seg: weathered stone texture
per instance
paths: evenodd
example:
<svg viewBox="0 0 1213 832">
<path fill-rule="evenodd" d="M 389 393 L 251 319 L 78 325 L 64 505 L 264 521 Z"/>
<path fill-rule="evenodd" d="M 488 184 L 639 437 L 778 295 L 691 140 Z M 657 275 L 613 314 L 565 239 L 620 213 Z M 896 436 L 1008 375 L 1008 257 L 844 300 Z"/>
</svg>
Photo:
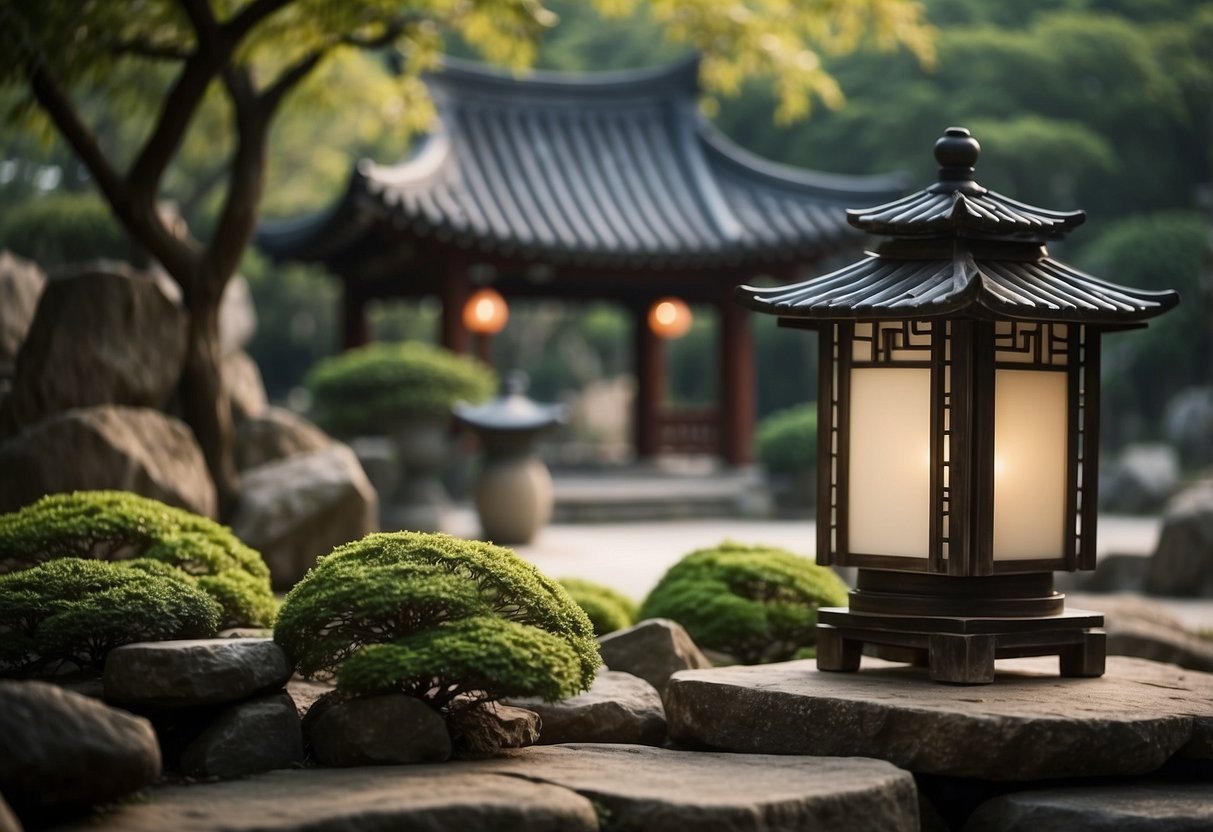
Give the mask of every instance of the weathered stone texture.
<svg viewBox="0 0 1213 832">
<path fill-rule="evenodd" d="M 648 619 L 628 628 L 604 635 L 598 639 L 603 660 L 609 669 L 626 672 L 643 679 L 659 691 L 663 691 L 670 676 L 680 670 L 710 668 L 712 664 L 696 645 L 682 625 L 669 619 Z"/>
<path fill-rule="evenodd" d="M 642 679 L 623 672 L 602 670 L 589 690 L 569 699 L 553 703 L 531 698 L 511 699 L 508 703 L 537 713 L 541 720 L 539 744 L 547 745 L 573 742 L 582 743 L 622 743 L 648 745 L 662 745 L 666 736 L 666 722 L 661 698 L 654 687 Z"/>
<path fill-rule="evenodd" d="M 1206 783 L 1163 783 L 1159 782 L 1083 788 L 1028 791 L 998 797 L 983 804 L 970 816 L 964 828 L 965 832 L 1137 832 L 1207 832 L 1213 828 L 1213 789 Z"/>
<path fill-rule="evenodd" d="M 251 417 L 237 426 L 235 434 L 234 451 L 238 469 L 243 471 L 303 454 L 325 450 L 333 444 L 333 440 L 312 423 L 288 410 L 276 407 L 269 407 L 256 417 Z"/>
<path fill-rule="evenodd" d="M 107 700 L 116 703 L 149 708 L 185 708 L 239 701 L 263 692 L 280 689 L 292 675 L 293 667 L 282 649 L 270 639 L 227 638 L 134 643 L 122 646 L 109 653 L 104 670 L 104 692 Z"/>
<path fill-rule="evenodd" d="M 354 698 L 331 705 L 306 723 L 307 739 L 315 760 L 322 765 L 338 767 L 442 762 L 451 756 L 451 740 L 445 722 L 440 715 L 417 698 L 400 694 L 385 694 Z"/>
<path fill-rule="evenodd" d="M 179 766 L 182 773 L 192 776 L 229 778 L 289 767 L 303 763 L 302 725 L 294 703 L 288 694 L 280 693 L 238 703 L 219 714 L 196 739 L 185 748 L 181 756 Z"/>
<path fill-rule="evenodd" d="M 46 276 L 35 263 L 15 256 L 7 251 L 0 251 L 0 378 L 8 377 L 13 374 L 17 354 L 27 334 L 33 319 L 39 298 L 46 284 Z"/>
<path fill-rule="evenodd" d="M 1145 591 L 1160 595 L 1213 597 L 1213 479 L 1204 479 L 1190 486 L 1176 496 L 1168 505 L 1157 547 L 1151 558 L 1145 582 Z"/>
</svg>

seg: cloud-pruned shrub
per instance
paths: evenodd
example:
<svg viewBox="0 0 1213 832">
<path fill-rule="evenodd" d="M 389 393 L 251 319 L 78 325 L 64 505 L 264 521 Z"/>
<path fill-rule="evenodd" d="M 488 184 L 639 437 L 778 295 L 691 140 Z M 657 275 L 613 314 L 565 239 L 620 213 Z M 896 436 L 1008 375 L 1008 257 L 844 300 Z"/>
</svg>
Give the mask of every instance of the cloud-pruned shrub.
<svg viewBox="0 0 1213 832">
<path fill-rule="evenodd" d="M 817 412 L 815 403 L 787 408 L 774 412 L 760 422 L 755 433 L 756 455 L 767 471 L 774 473 L 790 472 L 810 467 L 817 463 Z"/>
<path fill-rule="evenodd" d="M 577 578 L 560 578 L 559 583 L 588 616 L 593 626 L 595 634 L 599 636 L 628 627 L 636 622 L 638 607 L 634 601 L 621 593 L 605 585 L 585 579 Z"/>
<path fill-rule="evenodd" d="M 197 586 L 212 596 L 222 607 L 221 628 L 244 626 L 270 626 L 276 607 L 269 581 L 269 571 L 259 553 L 242 543 L 229 529 L 207 518 L 132 493 L 117 491 L 83 491 L 50 495 L 13 513 L 0 515 L 0 574 L 26 569 L 57 558 L 70 557 L 115 561 L 142 557 L 167 564 L 196 579 Z"/>
<path fill-rule="evenodd" d="M 287 594 L 275 626 L 275 639 L 294 659 L 299 672 L 309 678 L 336 678 L 339 692 L 355 694 L 398 691 L 417 695 L 439 709 L 467 706 L 508 696 L 534 695 L 555 700 L 574 695 L 593 683 L 600 661 L 590 621 L 560 586 L 506 548 L 440 534 L 397 532 L 373 534 L 338 548 L 325 557 Z"/>
<path fill-rule="evenodd" d="M 814 644 L 818 606 L 845 606 L 847 587 L 831 570 L 780 548 L 726 541 L 715 547 L 692 552 L 671 567 L 641 605 L 641 618 L 670 618 L 682 624 L 699 646 L 728 654 L 745 664 L 788 660 Z"/>
<path fill-rule="evenodd" d="M 58 673 L 63 670 L 102 670 L 107 653 L 119 646 L 132 642 L 214 637 L 222 615 L 220 605 L 198 586 L 196 580 L 174 568 L 154 560 L 138 559 L 115 562 L 63 557 L 27 569 L 0 575 L 0 675 L 24 677 Z"/>
</svg>

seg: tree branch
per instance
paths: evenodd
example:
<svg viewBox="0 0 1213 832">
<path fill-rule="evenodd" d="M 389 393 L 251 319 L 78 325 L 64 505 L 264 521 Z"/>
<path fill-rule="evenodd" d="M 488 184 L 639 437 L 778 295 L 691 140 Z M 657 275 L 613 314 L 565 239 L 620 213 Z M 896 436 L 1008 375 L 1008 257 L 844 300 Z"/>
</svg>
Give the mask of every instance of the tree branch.
<svg viewBox="0 0 1213 832">
<path fill-rule="evenodd" d="M 234 41 L 239 40 L 264 19 L 296 0 L 253 0 L 247 6 L 222 26 L 226 35 Z"/>
<path fill-rule="evenodd" d="M 170 60 L 183 61 L 189 58 L 192 54 L 190 50 L 174 45 L 157 43 L 143 39 L 133 39 L 125 41 L 117 41 L 108 48 L 116 54 L 125 55 L 132 55 L 159 60 Z"/>
<path fill-rule="evenodd" d="M 258 97 L 268 114 L 272 115 L 277 109 L 284 97 L 316 68 L 324 57 L 328 54 L 329 48 L 323 47 L 302 58 L 294 64 L 282 71 L 279 75 Z"/>
</svg>

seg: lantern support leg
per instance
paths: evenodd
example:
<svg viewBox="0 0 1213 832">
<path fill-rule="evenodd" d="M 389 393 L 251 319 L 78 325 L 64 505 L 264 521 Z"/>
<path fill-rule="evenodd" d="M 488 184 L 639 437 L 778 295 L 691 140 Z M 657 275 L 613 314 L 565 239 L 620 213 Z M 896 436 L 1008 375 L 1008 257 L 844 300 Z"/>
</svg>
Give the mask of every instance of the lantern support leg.
<svg viewBox="0 0 1213 832">
<path fill-rule="evenodd" d="M 988 684 L 994 680 L 996 638 L 991 635 L 972 635 L 932 634 L 929 639 L 928 654 L 929 675 L 933 681 L 957 684 Z"/>
<path fill-rule="evenodd" d="M 862 642 L 846 638 L 834 627 L 827 625 L 818 625 L 816 632 L 817 664 L 819 671 L 855 672 L 859 669 L 862 651 Z"/>
<path fill-rule="evenodd" d="M 1059 653 L 1059 672 L 1061 677 L 1098 677 L 1104 675 L 1106 662 L 1106 633 L 1100 630 L 1084 631 L 1081 643 L 1064 647 Z"/>
</svg>

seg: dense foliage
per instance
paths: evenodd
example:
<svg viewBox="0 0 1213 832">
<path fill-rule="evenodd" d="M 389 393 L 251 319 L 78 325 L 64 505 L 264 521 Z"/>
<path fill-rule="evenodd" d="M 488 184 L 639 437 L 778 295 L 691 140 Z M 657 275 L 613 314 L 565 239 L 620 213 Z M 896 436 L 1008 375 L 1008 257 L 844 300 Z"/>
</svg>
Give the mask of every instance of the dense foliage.
<svg viewBox="0 0 1213 832">
<path fill-rule="evenodd" d="M 601 636 L 630 626 L 635 623 L 638 611 L 638 605 L 625 595 L 605 585 L 585 579 L 575 578 L 560 578 L 559 582 L 573 600 L 586 614 L 592 623 L 595 635 Z"/>
<path fill-rule="evenodd" d="M 815 465 L 817 460 L 817 412 L 815 403 L 780 410 L 763 419 L 758 425 L 756 434 L 757 458 L 769 472 L 792 472 Z"/>
<path fill-rule="evenodd" d="M 221 627 L 268 626 L 273 622 L 275 604 L 269 582 L 269 571 L 259 554 L 238 540 L 229 529 L 201 516 L 132 493 L 112 491 L 94 491 L 49 495 L 18 511 L 0 516 L 0 574 L 25 569 L 49 560 L 68 557 L 113 560 L 145 558 L 164 563 L 194 578 L 198 587 L 213 597 L 222 607 Z"/>
<path fill-rule="evenodd" d="M 275 640 L 295 659 L 299 672 L 309 678 L 336 678 L 340 689 L 359 692 L 399 690 L 423 696 L 439 707 L 480 702 L 510 695 L 569 696 L 591 685 L 600 662 L 590 621 L 558 584 L 507 549 L 483 542 L 467 541 L 440 534 L 399 532 L 374 534 L 337 548 L 325 557 L 287 595 L 275 627 Z M 441 686 L 426 686 L 426 679 L 442 680 Z"/>
<path fill-rule="evenodd" d="M 195 579 L 161 562 L 142 558 L 117 562 L 61 557 L 26 570 L 0 575 L 0 676 L 31 676 L 68 669 L 102 670 L 107 653 L 116 647 L 132 642 L 214 637 L 221 613 L 220 605 L 198 586 Z"/>
<path fill-rule="evenodd" d="M 668 570 L 643 603 L 640 613 L 641 618 L 667 617 L 681 623 L 699 646 L 729 654 L 744 664 L 787 660 L 814 643 L 817 607 L 846 605 L 846 585 L 829 569 L 779 548 L 725 541 L 717 547 L 691 552 Z"/>
<path fill-rule="evenodd" d="M 106 205 L 93 193 L 57 193 L 28 201 L 19 212 L 14 212 L 0 227 L 0 235 L 4 246 L 19 255 L 35 261 L 44 269 L 53 269 L 99 258 L 129 261 L 142 265 L 141 254 L 129 237 L 116 222 Z"/>
<path fill-rule="evenodd" d="M 317 421 L 328 430 L 341 435 L 388 432 L 403 420 L 411 418 L 448 418 L 456 401 L 480 402 L 488 398 L 496 388 L 496 377 L 491 369 L 474 358 L 457 355 L 442 348 L 412 341 L 401 343 L 377 343 L 320 361 L 310 373 L 306 382 L 313 394 Z"/>
</svg>

